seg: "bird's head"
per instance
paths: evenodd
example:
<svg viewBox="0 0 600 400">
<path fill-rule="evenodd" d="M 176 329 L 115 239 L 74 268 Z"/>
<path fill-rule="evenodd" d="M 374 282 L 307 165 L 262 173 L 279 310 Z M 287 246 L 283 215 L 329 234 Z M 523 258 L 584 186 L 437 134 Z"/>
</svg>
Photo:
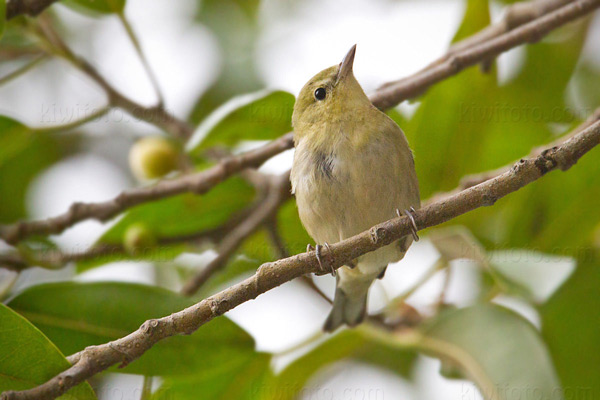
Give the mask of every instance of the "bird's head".
<svg viewBox="0 0 600 400">
<path fill-rule="evenodd" d="M 353 65 L 356 48 L 355 44 L 346 55 L 341 63 L 321 71 L 308 81 L 301 90 L 296 100 L 292 120 L 293 126 L 297 135 L 302 135 L 306 128 L 321 124 L 340 123 L 345 120 L 353 117 L 352 113 L 360 110 L 360 106 L 372 107 L 370 101 L 353 75 Z"/>
</svg>

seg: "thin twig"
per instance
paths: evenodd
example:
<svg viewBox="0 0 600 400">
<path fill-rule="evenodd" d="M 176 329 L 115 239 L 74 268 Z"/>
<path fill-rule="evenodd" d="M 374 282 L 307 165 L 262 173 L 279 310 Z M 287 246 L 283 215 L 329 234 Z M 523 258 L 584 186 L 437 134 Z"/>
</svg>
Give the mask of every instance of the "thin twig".
<svg viewBox="0 0 600 400">
<path fill-rule="evenodd" d="M 219 244 L 217 251 L 217 256 L 207 265 L 187 282 L 182 289 L 181 293 L 187 296 L 191 296 L 215 273 L 224 267 L 229 259 L 245 239 L 255 232 L 269 219 L 276 213 L 282 203 L 290 197 L 290 188 L 289 173 L 285 173 L 272 179 L 265 200 L 261 202 L 251 214 L 227 235 Z"/>
<path fill-rule="evenodd" d="M 79 119 L 65 124 L 53 126 L 36 128 L 34 130 L 35 132 L 40 133 L 65 132 L 79 127 L 100 118 L 108 113 L 112 108 L 108 106 L 104 106 L 94 110 L 88 115 Z"/>
<path fill-rule="evenodd" d="M 50 269 L 59 269 L 68 263 L 93 259 L 106 256 L 118 256 L 129 257 L 121 244 L 100 244 L 83 251 L 66 253 L 59 250 L 52 250 L 36 254 L 35 260 L 25 261 L 16 254 L 0 255 L 0 267 L 18 271 L 35 266 Z M 217 242 L 249 216 L 257 206 L 255 205 L 235 215 L 226 223 L 222 226 L 213 230 L 205 231 L 192 234 L 158 239 L 159 245 L 188 242 L 195 242 L 207 240 Z M 427 204 L 433 203 L 449 197 L 463 190 L 493 178 L 511 169 L 518 160 L 503 167 L 463 177 L 457 187 L 449 192 L 437 193 L 423 203 Z M 532 158 L 539 156 L 546 148 L 557 146 L 600 120 L 600 108 L 598 108 L 582 123 L 565 135 L 548 144 L 534 148 L 527 157 Z M 268 190 L 271 180 L 265 175 L 251 168 L 243 171 L 243 176 L 259 190 Z M 264 223 L 268 233 L 275 246 L 285 250 L 285 246 L 281 238 L 276 231 L 273 220 L 269 219 Z M 321 296 L 329 301 L 331 300 L 318 289 L 311 278 L 303 277 L 306 284 L 312 288 L 317 288 Z M 289 254 L 281 251 L 278 258 L 286 258 Z"/>
<path fill-rule="evenodd" d="M 25 269 L 30 267 L 30 265 L 20 257 L 16 255 L 8 254 L 0 255 L 0 268 L 4 268 L 12 271 L 19 272 Z"/>
<path fill-rule="evenodd" d="M 150 400 L 152 396 L 152 392 L 153 378 L 152 376 L 144 376 L 141 395 L 139 400 Z"/>
<path fill-rule="evenodd" d="M 452 270 L 451 266 L 446 263 L 446 267 L 444 273 L 442 287 L 438 296 L 438 298 L 434 305 L 434 309 L 438 310 L 445 305 L 448 290 L 450 283 L 451 278 Z"/>
<path fill-rule="evenodd" d="M 5 76 L 0 78 L 0 85 L 4 85 L 10 81 L 16 79 L 48 59 L 48 57 L 44 54 L 42 54 L 33 59 L 33 60 L 14 71 L 10 73 Z"/>
<path fill-rule="evenodd" d="M 37 30 L 35 31 L 40 39 L 45 42 L 44 50 L 50 54 L 63 58 L 85 74 L 104 90 L 111 106 L 125 110 L 133 116 L 139 119 L 147 122 L 159 127 L 172 135 L 181 139 L 187 139 L 192 135 L 193 131 L 192 127 L 186 122 L 178 119 L 161 106 L 147 107 L 138 104 L 121 93 L 115 88 L 86 60 L 74 53 L 66 44 L 54 30 L 48 19 L 43 17 L 38 18 Z"/>
<path fill-rule="evenodd" d="M 0 233 L 0 237 L 12 245 L 33 234 L 45 235 L 59 233 L 76 223 L 85 219 L 107 220 L 135 205 L 160 199 L 188 191 L 204 193 L 220 182 L 248 167 L 256 167 L 273 156 L 293 147 L 293 133 L 290 132 L 258 149 L 233 157 L 227 158 L 227 167 L 221 162 L 212 168 L 194 175 L 184 176 L 178 179 L 160 182 L 151 188 L 133 189 L 122 193 L 115 199 L 101 203 L 76 203 L 64 214 L 41 221 L 20 222 L 3 228 Z M 389 85 L 377 91 L 369 98 L 378 108 L 386 109 L 418 94 L 430 86 L 457 73 L 463 69 L 493 57 L 521 44 L 538 40 L 545 34 L 592 11 L 600 6 L 600 0 L 576 0 L 570 4 L 520 26 L 502 35 L 455 53 L 445 61 L 436 66 Z M 81 60 L 83 69 L 95 76 L 95 70 Z M 136 109 L 137 105 L 129 105 L 122 106 Z M 103 78 L 97 77 L 102 82 Z"/>
<path fill-rule="evenodd" d="M 571 0 L 536 0 L 534 1 L 513 4 L 507 7 L 503 18 L 498 22 L 488 26 L 480 31 L 452 45 L 446 54 L 411 76 L 405 78 L 395 82 L 386 83 L 380 87 L 383 88 L 397 84 L 403 81 L 412 79 L 414 76 L 423 74 L 434 67 L 447 61 L 453 56 L 461 52 L 490 40 L 533 20 L 549 13 L 573 1 Z M 488 70 L 491 59 L 482 60 L 483 70 Z"/>
<path fill-rule="evenodd" d="M 158 342 L 168 337 L 181 334 L 190 334 L 209 321 L 273 288 L 306 274 L 319 272 L 321 268 L 313 251 L 273 262 L 263 264 L 253 276 L 183 310 L 159 319 L 148 320 L 136 331 L 124 337 L 103 345 L 91 346 L 69 357 L 72 366 L 41 385 L 24 391 L 7 391 L 2 394 L 0 400 L 54 399 L 78 384 L 117 363 L 123 366 L 136 359 Z M 564 171 L 572 166 L 584 155 L 600 143 L 600 120 L 557 147 L 548 149 L 537 157 L 525 159 L 515 164 L 511 170 L 439 202 L 428 205 L 413 213 L 419 230 L 443 223 L 480 207 L 491 206 L 498 200 L 535 181 L 551 171 L 559 169 Z M 337 268 L 366 253 L 377 249 L 410 234 L 411 224 L 407 217 L 400 217 L 379 224 L 364 232 L 330 246 L 326 255 L 333 268 Z"/>
<path fill-rule="evenodd" d="M 456 74 L 465 68 L 493 58 L 498 55 L 512 48 L 525 43 L 534 43 L 556 28 L 583 16 L 589 13 L 600 6 L 600 0 L 575 0 L 564 6 L 505 33 L 480 43 L 475 44 L 459 51 L 451 50 L 448 56 L 442 57 L 437 64 L 432 65 L 406 78 L 387 84 L 376 92 L 371 98 L 372 102 L 380 108 L 386 109 L 405 99 L 420 95 L 426 88 L 451 76 Z"/>
<path fill-rule="evenodd" d="M 164 97 L 161 90 L 156 76 L 148 61 L 146 56 L 142 49 L 140 42 L 131 25 L 123 11 L 117 14 L 121 23 L 126 31 L 128 37 L 135 49 L 138 56 L 155 91 L 157 98 L 157 108 L 164 108 Z"/>
<path fill-rule="evenodd" d="M 304 275 L 300 277 L 300 282 L 301 282 L 305 285 L 327 302 L 331 304 L 333 303 L 332 299 L 330 298 L 319 288 L 311 277 L 307 275 Z"/>
<path fill-rule="evenodd" d="M 21 47 L 3 45 L 0 49 L 0 62 L 16 60 L 23 58 L 35 57 L 45 55 L 45 53 L 38 48 L 33 46 Z"/>
<path fill-rule="evenodd" d="M 290 254 L 283 239 L 278 231 L 278 225 L 276 215 L 265 222 L 264 226 L 265 226 L 268 236 L 277 254 L 277 259 L 288 258 Z M 332 300 L 319 288 L 311 277 L 307 275 L 304 275 L 299 278 L 301 283 L 318 295 L 327 302 L 331 304 Z"/>
<path fill-rule="evenodd" d="M 388 306 L 385 308 L 392 309 L 396 308 L 403 303 L 417 291 L 421 287 L 427 282 L 436 274 L 447 266 L 443 260 L 439 260 L 429 269 L 415 282 L 407 289 L 399 295 L 388 302 Z"/>
<path fill-rule="evenodd" d="M 286 258 L 290 256 L 290 254 L 285 243 L 278 230 L 278 223 L 277 216 L 275 215 L 266 220 L 263 224 L 265 228 L 269 238 L 274 248 L 277 255 L 276 258 Z"/>
<path fill-rule="evenodd" d="M 56 249 L 41 251 L 33 251 L 25 257 L 17 253 L 10 253 L 0 254 L 0 268 L 4 267 L 16 271 L 21 271 L 35 266 L 52 270 L 63 268 L 69 263 L 91 260 L 106 257 L 127 260 L 131 260 L 132 255 L 128 253 L 121 243 L 100 243 L 82 251 L 67 252 Z M 143 249 L 142 253 L 133 256 L 143 257 L 145 251 L 154 254 L 160 250 L 160 246 L 179 243 L 200 244 L 208 241 L 215 243 L 220 241 L 233 229 L 246 219 L 255 210 L 256 204 L 244 210 L 234 214 L 229 220 L 219 227 L 189 234 L 158 238 L 158 247 L 151 247 Z"/>
<path fill-rule="evenodd" d="M 5 227 L 0 232 L 0 237 L 10 244 L 14 244 L 23 239 L 33 234 L 58 234 L 78 222 L 87 219 L 95 219 L 101 221 L 107 221 L 127 209 L 140 204 L 187 192 L 202 194 L 231 176 L 247 168 L 258 167 L 265 160 L 281 152 L 282 147 L 288 148 L 292 140 L 291 135 L 287 141 L 281 140 L 276 140 L 258 149 L 250 151 L 238 156 L 226 157 L 209 169 L 196 173 L 169 180 L 163 180 L 152 186 L 136 188 L 125 191 L 115 198 L 104 202 L 94 203 L 74 203 L 67 212 L 61 215 L 43 220 L 24 222 Z"/>
</svg>

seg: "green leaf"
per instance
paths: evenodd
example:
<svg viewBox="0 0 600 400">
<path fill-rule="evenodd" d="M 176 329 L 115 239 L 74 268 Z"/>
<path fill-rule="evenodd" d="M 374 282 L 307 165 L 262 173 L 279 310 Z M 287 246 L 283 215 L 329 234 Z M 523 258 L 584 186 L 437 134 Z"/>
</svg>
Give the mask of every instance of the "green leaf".
<svg viewBox="0 0 600 400">
<path fill-rule="evenodd" d="M 281 207 L 278 213 L 278 230 L 286 246 L 289 253 L 293 255 L 305 252 L 308 244 L 314 242 L 308 234 L 300 221 L 295 198 L 292 198 Z"/>
<path fill-rule="evenodd" d="M 278 258 L 278 254 L 273 247 L 271 240 L 264 230 L 259 230 L 244 241 L 239 250 L 237 255 L 230 260 L 226 267 L 214 275 L 202 289 L 200 293 L 200 297 L 214 293 L 216 289 L 222 288 L 225 283 L 244 278 L 255 272 L 262 263 L 272 261 Z M 289 254 L 297 254 L 305 251 L 307 244 L 313 242 L 300 222 L 295 200 L 291 199 L 281 206 L 277 215 L 277 225 L 279 233 Z"/>
<path fill-rule="evenodd" d="M 0 361 L 0 392 L 8 390 L 25 390 L 42 384 L 64 370 L 70 367 L 69 363 L 53 343 L 29 322 L 6 306 L 0 303 Z M 59 398 L 65 400 L 86 400 L 97 399 L 89 383 L 81 383 Z"/>
<path fill-rule="evenodd" d="M 485 398 L 489 399 L 512 400 L 530 398 L 535 392 L 535 398 L 554 399 L 561 399 L 560 385 L 548 351 L 540 336 L 533 326 L 517 314 L 498 306 L 486 304 L 462 309 L 446 311 L 437 317 L 427 326 L 422 329 L 423 337 L 420 342 L 422 349 L 441 358 L 445 369 L 454 371 L 459 370 L 465 376 L 476 383 Z"/>
<path fill-rule="evenodd" d="M 12 119 L 0 115 L 0 199 L 2 199 L 2 207 L 0 207 L 0 223 L 9 223 L 26 217 L 25 196 L 29 184 L 39 172 L 58 159 L 62 153 L 59 143 L 55 135 L 34 132 L 24 125 Z"/>
<path fill-rule="evenodd" d="M 3 35 L 6 28 L 6 0 L 0 0 L 0 39 L 1 39 Z"/>
<path fill-rule="evenodd" d="M 542 326 L 542 333 L 549 347 L 564 388 L 564 398 L 569 399 L 593 399 L 600 398 L 600 344 L 600 297 L 597 292 L 600 285 L 600 260 L 597 254 L 594 258 L 589 255 L 577 261 L 578 265 L 574 274 L 558 292 L 541 308 Z"/>
<path fill-rule="evenodd" d="M 99 14 L 119 13 L 123 12 L 127 0 L 62 0 L 62 3 L 75 10 L 90 15 Z"/>
<path fill-rule="evenodd" d="M 201 195 L 185 194 L 138 206 L 128 211 L 122 219 L 103 235 L 100 241 L 107 243 L 121 243 L 125 231 L 131 224 L 142 222 L 159 238 L 165 238 L 182 235 L 190 235 L 217 227 L 224 223 L 233 213 L 240 210 L 252 200 L 255 191 L 242 178 L 233 178 L 221 183 L 205 194 Z"/>
<path fill-rule="evenodd" d="M 556 128 L 552 123 L 574 123 L 572 110 L 565 102 L 565 92 L 578 60 L 585 34 L 585 25 L 572 24 L 547 40 L 525 47 L 526 59 L 523 67 L 512 81 L 502 86 L 496 85 L 494 73 L 484 74 L 476 68 L 471 68 L 431 88 L 422 98 L 422 103 L 405 130 L 415 154 L 415 161 L 422 197 L 426 198 L 439 191 L 453 190 L 464 175 L 499 168 L 529 154 L 532 148 L 548 143 L 556 139 Z M 494 207 L 479 209 L 455 219 L 447 224 L 466 226 L 485 247 L 490 249 L 525 247 L 553 254 L 572 255 L 589 245 L 591 233 L 600 217 L 600 209 L 592 205 L 599 195 L 600 186 L 594 183 L 600 167 L 592 154 L 588 154 L 567 174 L 554 173 L 498 202 Z M 561 196 L 556 195 L 556 187 L 561 187 Z"/>
<path fill-rule="evenodd" d="M 287 252 L 292 255 L 301 253 L 306 251 L 307 245 L 314 242 L 304 228 L 300 220 L 295 199 L 293 198 L 284 203 L 277 212 L 277 224 L 278 232 L 285 245 Z M 262 262 L 274 261 L 278 255 L 274 250 L 273 245 L 265 231 L 259 231 L 245 241 L 241 247 L 240 252 L 247 257 Z"/>
<path fill-rule="evenodd" d="M 468 0 L 464 15 L 460 26 L 453 39 L 453 43 L 454 43 L 472 35 L 486 27 L 490 24 L 489 1 L 487 0 Z"/>
<path fill-rule="evenodd" d="M 244 15 L 248 20 L 254 22 L 258 14 L 260 4 L 260 0 L 201 0 L 200 3 L 198 18 L 201 22 L 205 23 L 213 28 L 217 29 L 232 30 L 221 26 L 215 26 L 216 22 L 210 18 L 216 13 L 222 12 L 224 8 L 230 8 L 237 7 Z M 229 11 L 232 12 L 238 12 L 237 8 L 235 11 Z M 228 5 L 223 6 L 224 2 Z"/>
<path fill-rule="evenodd" d="M 259 230 L 243 242 L 238 251 L 236 256 L 231 259 L 225 268 L 215 274 L 201 290 L 200 297 L 214 293 L 216 289 L 221 288 L 225 283 L 244 278 L 255 272 L 262 263 L 272 261 L 278 258 L 278 254 L 274 248 L 271 240 L 264 230 Z M 312 242 L 301 223 L 299 218 L 295 200 L 291 199 L 281 206 L 277 215 L 277 224 L 278 232 L 283 240 L 287 251 L 291 254 L 297 254 L 305 251 L 307 244 Z"/>
<path fill-rule="evenodd" d="M 33 56 L 40 56 L 44 53 L 37 45 L 32 37 L 26 34 L 27 17 L 23 15 L 19 15 L 7 21 L 1 20 L 0 25 L 4 24 L 2 33 L 0 33 L 0 46 L 3 50 L 2 53 L 6 53 L 8 57 L 0 57 L 0 63 L 11 62 L 18 60 L 27 59 Z M 6 15 L 4 10 L 1 15 Z M 1 1 L 5 4 L 6 0 Z"/>
<path fill-rule="evenodd" d="M 160 388 L 152 395 L 151 400 L 168 400 L 172 399 L 185 400 L 197 400 L 200 392 L 203 399 L 224 400 L 234 399 L 239 400 L 255 400 L 259 392 L 266 387 L 266 379 L 273 375 L 269 367 L 271 356 L 264 353 L 259 353 L 248 357 L 239 357 L 235 359 L 223 359 L 214 365 L 199 371 L 192 377 L 181 379 L 177 377 L 167 378 Z"/>
<path fill-rule="evenodd" d="M 133 224 L 142 223 L 149 229 L 161 244 L 154 248 L 145 249 L 141 254 L 135 255 L 135 260 L 144 259 L 162 261 L 174 258 L 187 248 L 180 243 L 175 243 L 177 238 L 193 235 L 219 227 L 229 219 L 235 212 L 239 211 L 250 203 L 254 196 L 254 191 L 243 179 L 234 177 L 218 185 L 204 195 L 197 195 L 189 193 L 163 199 L 159 201 L 147 203 L 130 209 L 126 214 L 99 239 L 98 244 L 122 244 L 124 235 L 128 228 Z M 133 258 L 121 252 L 116 252 L 107 256 L 78 263 L 78 271 L 83 271 L 109 261 L 128 259 Z"/>
<path fill-rule="evenodd" d="M 530 108 L 530 118 L 537 116 L 547 122 L 573 122 L 573 117 L 565 103 L 565 92 L 577 65 L 586 39 L 590 18 L 583 19 L 567 25 L 553 32 L 539 43 L 526 47 L 526 59 L 525 64 L 516 79 L 507 86 L 507 90 L 515 91 Z M 551 68 L 547 63 L 551 61 Z"/>
<path fill-rule="evenodd" d="M 101 344 L 124 336 L 136 330 L 147 319 L 163 317 L 192 305 L 192 300 L 160 288 L 128 283 L 81 283 L 64 282 L 36 286 L 26 290 L 8 303 L 14 310 L 27 318 L 51 339 L 65 353 L 70 354 L 81 350 L 90 345 Z M 147 375 L 187 375 L 200 369 L 213 367 L 226 361 L 235 362 L 241 358 L 245 359 L 254 353 L 254 343 L 251 337 L 227 318 L 219 318 L 206 325 L 190 336 L 178 336 L 165 339 L 153 347 L 140 358 L 126 367 L 123 372 Z"/>
<path fill-rule="evenodd" d="M 434 86 L 423 96 L 422 103 L 406 126 L 405 132 L 415 155 L 415 163 L 420 185 L 422 199 L 426 198 L 439 191 L 447 191 L 455 187 L 461 177 L 492 161 L 485 152 L 485 131 L 490 122 L 486 119 L 472 118 L 470 114 L 473 108 L 486 110 L 498 103 L 496 72 L 494 68 L 484 74 L 477 67 L 469 69 Z M 489 9 L 487 0 L 469 0 L 462 22 L 455 36 L 455 41 L 478 31 L 489 24 Z"/>
<path fill-rule="evenodd" d="M 195 104 L 189 119 L 196 125 L 217 107 L 234 96 L 260 89 L 264 85 L 256 69 L 254 59 L 256 41 L 259 31 L 256 18 L 260 4 L 260 0 L 196 0 L 199 6 L 196 18 L 203 28 L 210 29 L 219 43 L 221 59 L 218 77 L 208 90 L 202 94 Z"/>
<path fill-rule="evenodd" d="M 187 145 L 187 150 L 194 155 L 200 156 L 203 150 L 218 145 L 231 147 L 243 140 L 269 140 L 274 139 L 291 130 L 291 119 L 294 102 L 294 96 L 288 92 L 264 90 L 259 92 L 236 97 L 221 106 L 205 119 L 203 123 L 199 126 Z"/>
</svg>

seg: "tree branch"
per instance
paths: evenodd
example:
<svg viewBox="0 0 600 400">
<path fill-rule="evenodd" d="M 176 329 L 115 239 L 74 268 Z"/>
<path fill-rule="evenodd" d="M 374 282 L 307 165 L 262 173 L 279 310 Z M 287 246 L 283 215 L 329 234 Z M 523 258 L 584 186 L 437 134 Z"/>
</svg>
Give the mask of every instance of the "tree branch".
<svg viewBox="0 0 600 400">
<path fill-rule="evenodd" d="M 510 170 L 514 164 L 520 162 L 520 160 L 499 168 L 465 176 L 461 178 L 458 186 L 450 192 L 446 192 L 435 194 L 430 198 L 428 199 L 426 203 L 430 203 L 435 202 L 486 181 L 504 173 Z M 579 125 L 569 133 L 555 140 L 554 142 L 537 147 L 532 150 L 527 157 L 530 158 L 535 158 L 542 154 L 546 149 L 558 146 L 562 143 L 589 127 L 598 121 L 600 121 L 600 108 L 598 108 L 582 123 Z"/>
<path fill-rule="evenodd" d="M 517 3 L 508 6 L 502 19 L 498 22 L 489 26 L 474 34 L 452 45 L 447 53 L 418 72 L 420 74 L 448 60 L 450 57 L 467 49 L 490 40 L 535 19 L 547 14 L 565 5 L 569 4 L 573 0 L 533 0 L 533 1 Z M 488 71 L 492 59 L 482 60 L 483 70 Z M 393 82 L 382 85 L 382 88 L 394 85 L 397 82 Z"/>
<path fill-rule="evenodd" d="M 105 256 L 126 255 L 126 251 L 121 244 L 98 244 L 84 251 L 67 253 L 59 250 L 44 251 L 27 260 L 17 253 L 11 254 L 0 254 L 0 267 L 15 271 L 20 271 L 36 266 L 48 269 L 58 269 L 70 262 L 83 261 Z M 260 203 L 235 215 L 223 225 L 214 229 L 181 236 L 162 238 L 158 240 L 159 245 L 207 240 L 215 242 L 220 241 L 228 235 L 233 235 L 232 230 L 259 211 L 255 209 L 261 207 Z M 434 194 L 425 204 L 436 202 L 497 176 L 511 169 L 516 161 L 505 166 L 491 170 L 466 176 L 461 179 L 459 185 L 451 191 Z M 598 108 L 582 123 L 570 132 L 551 143 L 534 148 L 527 157 L 531 158 L 539 156 L 546 148 L 557 146 L 600 120 L 600 108 Z M 240 172 L 244 178 L 259 190 L 267 191 L 276 179 L 249 168 Z M 278 258 L 287 258 L 289 255 L 281 238 L 277 232 L 276 221 L 275 217 L 267 219 L 264 223 L 272 243 L 278 251 Z M 303 282 L 315 289 L 315 283 L 308 277 L 304 276 Z M 220 152 L 216 159 L 222 159 L 229 154 Z M 320 295 L 330 301 L 318 288 Z M 289 196 L 289 182 L 285 193 Z M 287 171 L 288 176 L 291 171 Z M 231 252 L 235 251 L 234 247 Z"/>
<path fill-rule="evenodd" d="M 257 167 L 273 156 L 293 147 L 293 133 L 290 132 L 258 149 L 240 155 L 226 158 L 210 169 L 173 180 L 162 181 L 152 187 L 138 188 L 123 192 L 114 199 L 99 203 L 76 203 L 64 214 L 44 220 L 21 222 L 0 229 L 0 238 L 10 244 L 14 244 L 34 234 L 40 235 L 57 234 L 78 222 L 87 219 L 105 221 L 133 206 L 186 192 L 204 193 L 227 178 L 249 167 Z M 374 93 L 370 98 L 374 105 L 381 109 L 386 109 L 418 94 L 432 85 L 459 72 L 466 67 L 475 65 L 521 44 L 538 40 L 545 34 L 592 11 L 600 6 L 600 0 L 576 0 L 569 4 L 506 33 L 453 54 L 440 64 L 425 69 L 404 79 L 385 86 Z M 84 66 L 93 76 L 96 71 L 84 62 Z M 123 108 L 137 108 L 126 100 Z"/>
<path fill-rule="evenodd" d="M 104 257 L 122 257 L 126 260 L 131 260 L 131 256 L 121 243 L 99 243 L 83 251 L 67 252 L 55 249 L 34 252 L 30 255 L 16 252 L 0 254 L 0 266 L 15 271 L 20 271 L 33 267 L 39 267 L 52 270 L 61 268 L 72 262 L 84 261 Z M 205 241 L 217 242 L 223 239 L 227 234 L 250 216 L 258 205 L 253 205 L 235 214 L 222 225 L 213 229 L 205 230 L 183 235 L 158 238 L 158 246 L 180 243 L 201 243 Z M 160 250 L 159 246 L 142 250 Z"/>
<path fill-rule="evenodd" d="M 104 256 L 126 254 L 125 250 L 121 244 L 100 244 L 80 252 L 66 253 L 58 250 L 45 252 L 29 261 L 25 260 L 17 254 L 6 254 L 0 255 L 0 267 L 15 271 L 20 271 L 35 266 L 51 269 L 58 269 L 70 262 L 74 262 L 92 259 Z M 220 241 L 235 228 L 256 213 L 256 209 L 261 204 L 249 208 L 233 217 L 221 227 L 188 235 L 158 239 L 159 244 L 166 244 L 205 240 Z M 435 194 L 424 203 L 428 204 L 436 202 L 502 174 L 511 169 L 518 160 L 502 167 L 466 176 L 461 179 L 459 185 L 451 191 Z M 570 132 L 551 143 L 534 148 L 527 157 L 532 158 L 539 156 L 545 149 L 557 146 L 600 120 L 600 108 L 598 108 L 582 123 Z M 248 181 L 258 188 L 268 190 L 274 179 L 252 169 L 242 171 Z M 276 221 L 268 218 L 264 223 L 273 244 L 279 251 L 279 258 L 285 258 L 289 256 L 281 239 L 276 231 Z M 308 277 L 309 286 L 314 286 L 314 282 Z"/>
<path fill-rule="evenodd" d="M 216 272 L 224 267 L 232 255 L 246 238 L 256 231 L 268 220 L 273 217 L 283 202 L 291 197 L 290 188 L 289 171 L 279 176 L 269 178 L 269 185 L 267 195 L 260 205 L 243 221 L 227 235 L 219 245 L 217 251 L 218 255 L 207 265 L 187 282 L 182 289 L 181 293 L 187 296 L 191 296 Z"/>
<path fill-rule="evenodd" d="M 45 9 L 58 0 L 9 0 L 6 5 L 6 20 L 11 19 L 19 15 L 23 14 L 31 16 L 36 16 L 39 14 Z"/>
<path fill-rule="evenodd" d="M 6 227 L 0 231 L 0 237 L 10 244 L 14 244 L 27 237 L 34 234 L 57 234 L 78 222 L 87 219 L 95 219 L 101 221 L 107 221 L 128 208 L 147 202 L 187 192 L 202 194 L 231 176 L 247 168 L 258 167 L 265 160 L 277 154 L 291 146 L 292 139 L 291 135 L 286 141 L 278 139 L 258 149 L 250 151 L 238 156 L 225 157 L 214 166 L 206 170 L 171 180 L 164 180 L 153 186 L 137 188 L 122 192 L 119 196 L 108 201 L 96 203 L 74 203 L 67 212 L 59 216 L 37 221 L 22 222 Z"/>
<path fill-rule="evenodd" d="M 124 337 L 103 345 L 91 346 L 69 357 L 72 366 L 40 386 L 24 391 L 7 391 L 2 394 L 0 400 L 52 399 L 61 395 L 74 386 L 117 363 L 124 366 L 136 359 L 159 341 L 171 336 L 182 334 L 190 334 L 209 321 L 273 288 L 306 274 L 321 272 L 314 250 L 262 265 L 253 276 L 192 306 L 163 318 L 146 321 L 138 330 Z M 498 200 L 540 178 L 549 172 L 558 169 L 565 171 L 575 164 L 581 157 L 600 143 L 600 120 L 556 147 L 548 148 L 536 157 L 520 160 L 508 171 L 487 181 L 442 200 L 419 209 L 414 215 L 417 226 L 420 230 L 443 223 L 477 208 L 492 205 Z M 323 257 L 328 260 L 333 268 L 337 268 L 364 254 L 391 243 L 410 233 L 411 224 L 407 217 L 400 217 L 381 223 L 362 233 L 332 245 Z"/>
<path fill-rule="evenodd" d="M 406 78 L 385 85 L 381 88 L 371 97 L 371 101 L 379 108 L 386 109 L 395 105 L 402 100 L 419 95 L 428 87 L 449 77 L 456 74 L 465 68 L 490 59 L 512 48 L 525 43 L 533 43 L 538 41 L 544 36 L 554 29 L 589 13 L 600 6 L 600 0 L 575 0 L 566 5 L 503 34 L 482 42 L 471 45 L 459 51 L 453 50 L 430 66 Z"/>
<path fill-rule="evenodd" d="M 14 71 L 0 78 L 0 85 L 3 85 L 21 76 L 35 67 L 48 59 L 46 55 L 42 54 L 33 59 L 33 60 Z"/>
<path fill-rule="evenodd" d="M 95 67 L 86 60 L 73 52 L 54 30 L 47 18 L 39 17 L 36 32 L 39 38 L 45 42 L 46 46 L 44 49 L 48 54 L 58 56 L 64 59 L 70 63 L 85 74 L 103 89 L 111 106 L 125 110 L 134 117 L 152 124 L 181 139 L 187 139 L 192 135 L 193 131 L 192 127 L 186 122 L 177 118 L 173 115 L 164 109 L 160 100 L 157 106 L 147 107 L 138 104 L 121 93 L 115 88 L 97 71 Z"/>
<path fill-rule="evenodd" d="M 164 108 L 164 98 L 157 78 L 143 50 L 140 42 L 124 12 L 124 11 L 117 13 L 119 19 L 143 66 L 157 96 L 157 108 Z"/>
</svg>

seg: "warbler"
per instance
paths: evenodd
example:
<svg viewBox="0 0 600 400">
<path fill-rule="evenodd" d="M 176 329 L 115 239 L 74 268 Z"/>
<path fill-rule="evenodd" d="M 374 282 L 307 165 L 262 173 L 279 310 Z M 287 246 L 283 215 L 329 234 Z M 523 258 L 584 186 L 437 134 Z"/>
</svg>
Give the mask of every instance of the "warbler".
<svg viewBox="0 0 600 400">
<path fill-rule="evenodd" d="M 294 131 L 295 151 L 291 175 L 292 191 L 295 195 L 300 218 L 307 231 L 315 241 L 319 264 L 323 267 L 321 253 L 323 246 L 351 237 L 377 224 L 395 217 L 402 211 L 413 220 L 413 235 L 366 254 L 337 270 L 336 289 L 333 307 L 324 325 L 324 331 L 332 331 L 344 324 L 352 327 L 362 322 L 366 314 L 368 292 L 373 280 L 383 277 L 388 264 L 402 259 L 413 240 L 419 240 L 411 212 L 420 206 L 420 195 L 413 157 L 404 133 L 396 123 L 372 104 L 352 73 L 356 48 L 355 44 L 340 64 L 319 72 L 304 85 L 296 99 L 292 119 Z"/>
</svg>

